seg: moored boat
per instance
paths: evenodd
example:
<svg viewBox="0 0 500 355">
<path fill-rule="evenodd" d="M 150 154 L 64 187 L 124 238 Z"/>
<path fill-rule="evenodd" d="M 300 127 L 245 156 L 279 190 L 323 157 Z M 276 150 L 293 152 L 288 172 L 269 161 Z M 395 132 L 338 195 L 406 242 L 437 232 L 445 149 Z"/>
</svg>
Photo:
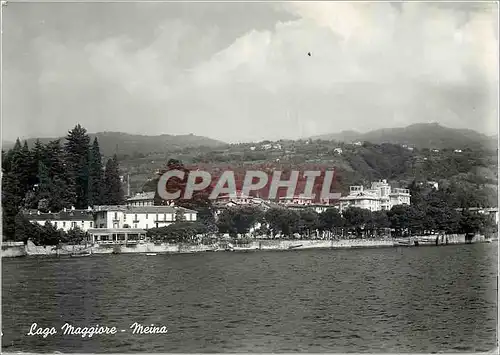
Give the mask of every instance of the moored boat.
<svg viewBox="0 0 500 355">
<path fill-rule="evenodd" d="M 87 257 L 91 255 L 91 253 L 89 252 L 85 252 L 87 253 L 75 253 L 69 255 L 72 257 Z"/>
</svg>

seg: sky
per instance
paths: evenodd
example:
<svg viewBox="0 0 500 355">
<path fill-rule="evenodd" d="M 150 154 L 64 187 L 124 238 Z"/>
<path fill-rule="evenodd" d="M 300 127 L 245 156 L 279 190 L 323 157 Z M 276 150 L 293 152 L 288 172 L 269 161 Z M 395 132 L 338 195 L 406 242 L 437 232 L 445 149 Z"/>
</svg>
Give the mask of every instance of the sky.
<svg viewBox="0 0 500 355">
<path fill-rule="evenodd" d="M 364 3 L 357 2 L 191 3 L 20 3 L 12 1 L 3 10 L 2 59 L 2 139 L 11 141 L 17 138 L 62 136 L 78 122 L 90 132 L 117 131 L 138 134 L 196 134 L 231 142 L 304 137 L 347 130 L 367 131 L 380 128 L 399 127 L 422 122 L 437 122 L 448 127 L 469 128 L 490 135 L 498 132 L 498 6 L 493 3 Z"/>
</svg>

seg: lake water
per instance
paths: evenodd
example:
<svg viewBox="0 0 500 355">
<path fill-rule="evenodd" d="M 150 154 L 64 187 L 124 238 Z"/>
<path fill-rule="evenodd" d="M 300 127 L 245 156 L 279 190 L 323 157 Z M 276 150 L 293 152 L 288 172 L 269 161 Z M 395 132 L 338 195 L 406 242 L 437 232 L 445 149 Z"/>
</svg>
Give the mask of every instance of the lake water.
<svg viewBox="0 0 500 355">
<path fill-rule="evenodd" d="M 115 255 L 80 258 L 23 258 L 2 260 L 2 351 L 59 352 L 375 352 L 471 352 L 488 351 L 497 346 L 497 243 L 435 247 L 342 250 L 309 250 L 280 252 L 214 253 L 179 255 Z M 116 326 L 119 331 L 117 335 L 95 335 L 91 339 L 61 334 L 60 328 L 66 321 L 76 326 Z M 130 325 L 135 322 L 167 326 L 168 334 L 131 334 Z M 41 327 L 55 327 L 59 333 L 45 338 L 25 335 L 34 321 Z"/>
</svg>

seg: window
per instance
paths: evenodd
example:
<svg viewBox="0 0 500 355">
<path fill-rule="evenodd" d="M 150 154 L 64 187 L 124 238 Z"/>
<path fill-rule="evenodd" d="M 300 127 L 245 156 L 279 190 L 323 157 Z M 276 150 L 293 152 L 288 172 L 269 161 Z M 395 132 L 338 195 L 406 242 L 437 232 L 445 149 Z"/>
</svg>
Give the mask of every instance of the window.
<svg viewBox="0 0 500 355">
<path fill-rule="evenodd" d="M 71 227 L 74 228 L 76 227 L 76 222 L 71 222 Z"/>
<path fill-rule="evenodd" d="M 146 224 L 146 229 L 148 229 L 148 224 Z"/>
<path fill-rule="evenodd" d="M 84 228 L 84 221 L 82 221 L 81 224 L 82 228 Z"/>
<path fill-rule="evenodd" d="M 137 214 L 135 214 L 135 221 L 139 220 L 138 219 Z M 137 227 L 136 226 L 136 228 L 137 228 Z"/>
<path fill-rule="evenodd" d="M 127 214 L 124 214 L 124 221 L 126 221 Z"/>
<path fill-rule="evenodd" d="M 66 225 L 66 222 L 63 222 L 63 227 L 67 226 Z"/>
<path fill-rule="evenodd" d="M 117 212 L 114 213 L 114 218 L 115 220 L 118 219 Z"/>
<path fill-rule="evenodd" d="M 156 221 L 158 221 L 159 220 L 158 216 L 158 212 L 156 215 Z"/>
<path fill-rule="evenodd" d="M 166 213 L 162 216 L 164 217 L 163 220 L 166 221 Z"/>
<path fill-rule="evenodd" d="M 90 223 L 90 228 L 94 227 L 93 226 L 93 222 L 91 220 L 90 222 L 89 225 Z"/>
<path fill-rule="evenodd" d="M 54 226 L 57 230 L 57 222 L 54 222 Z"/>
<path fill-rule="evenodd" d="M 137 223 L 135 223 L 134 226 L 134 228 L 137 228 Z"/>
<path fill-rule="evenodd" d="M 146 217 L 144 218 L 148 219 L 148 213 L 146 213 Z"/>
</svg>

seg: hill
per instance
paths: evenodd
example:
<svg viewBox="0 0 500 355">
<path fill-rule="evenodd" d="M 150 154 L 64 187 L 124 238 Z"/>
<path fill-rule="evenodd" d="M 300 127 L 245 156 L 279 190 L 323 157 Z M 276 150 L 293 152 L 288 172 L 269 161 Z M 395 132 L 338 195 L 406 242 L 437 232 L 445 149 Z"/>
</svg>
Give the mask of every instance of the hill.
<svg viewBox="0 0 500 355">
<path fill-rule="evenodd" d="M 138 135 L 119 132 L 99 132 L 89 134 L 92 142 L 95 136 L 99 142 L 101 151 L 104 156 L 110 156 L 116 153 L 120 155 L 146 155 L 152 153 L 164 153 L 169 151 L 192 147 L 208 147 L 213 148 L 225 145 L 225 143 L 207 137 L 194 135 L 169 135 L 165 134 L 156 136 Z M 60 137 L 56 138 L 41 138 L 39 141 L 45 144 L 53 140 L 60 139 L 64 143 L 65 137 Z M 3 149 L 6 150 L 12 147 L 14 143 L 8 142 L 4 142 Z M 32 138 L 27 140 L 30 149 L 37 138 Z"/>
<path fill-rule="evenodd" d="M 434 148 L 438 149 L 449 148 L 459 149 L 468 148 L 473 149 L 490 148 L 495 148 L 497 144 L 497 137 L 488 136 L 469 129 L 456 129 L 443 126 L 437 123 L 421 123 L 399 128 L 388 128 L 375 130 L 363 133 L 352 131 L 344 131 L 339 133 L 327 134 L 311 137 L 313 139 L 332 140 L 350 143 L 357 141 L 365 141 L 377 144 L 387 143 L 402 144 L 417 148 Z"/>
</svg>

